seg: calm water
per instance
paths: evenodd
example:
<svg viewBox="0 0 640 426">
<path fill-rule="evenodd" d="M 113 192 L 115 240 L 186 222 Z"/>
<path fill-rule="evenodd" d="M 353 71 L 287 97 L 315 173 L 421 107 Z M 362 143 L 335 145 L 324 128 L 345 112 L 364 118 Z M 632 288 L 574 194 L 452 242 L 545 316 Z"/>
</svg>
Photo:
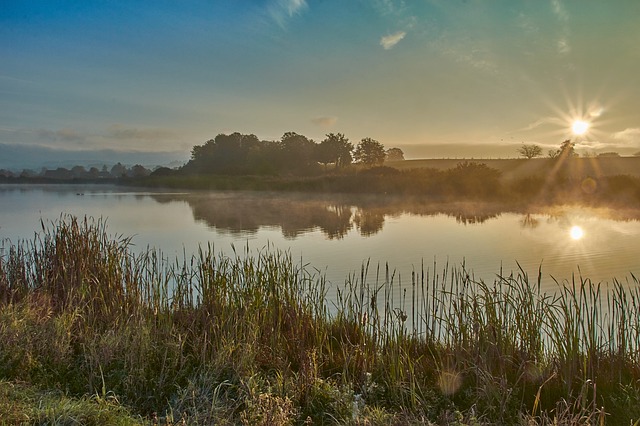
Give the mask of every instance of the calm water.
<svg viewBox="0 0 640 426">
<path fill-rule="evenodd" d="M 232 254 L 234 245 L 239 254 L 247 247 L 254 252 L 269 247 L 289 251 L 295 259 L 321 272 L 334 284 L 342 284 L 349 274 L 359 273 L 363 262 L 370 261 L 370 277 L 375 275 L 375 266 L 388 264 L 404 282 L 410 282 L 412 271 L 423 268 L 440 273 L 443 268 L 463 265 L 479 279 L 491 280 L 501 271 L 517 271 L 519 263 L 527 273 L 537 277 L 538 267 L 542 267 L 544 287 L 555 288 L 553 277 L 559 281 L 570 280 L 573 274 L 589 278 L 593 281 L 630 280 L 631 274 L 640 277 L 640 211 L 627 211 L 562 207 L 547 211 L 509 212 L 483 205 L 434 205 L 425 200 L 410 202 L 372 197 L 232 192 L 191 192 L 179 193 L 151 192 L 118 187 L 24 186 L 0 185 L 0 239 L 15 241 L 32 238 L 40 227 L 40 219 L 51 222 L 64 214 L 107 218 L 109 232 L 115 235 L 133 236 L 133 250 L 144 250 L 150 246 L 161 249 L 166 257 L 174 258 L 195 253 L 199 245 L 212 244 L 216 251 Z"/>
</svg>

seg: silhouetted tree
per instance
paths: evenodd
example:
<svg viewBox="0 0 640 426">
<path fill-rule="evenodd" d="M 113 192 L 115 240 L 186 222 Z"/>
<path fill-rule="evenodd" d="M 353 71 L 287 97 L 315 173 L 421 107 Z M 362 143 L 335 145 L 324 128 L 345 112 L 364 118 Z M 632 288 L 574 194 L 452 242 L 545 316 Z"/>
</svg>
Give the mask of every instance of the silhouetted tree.
<svg viewBox="0 0 640 426">
<path fill-rule="evenodd" d="M 44 175 L 45 178 L 50 179 L 58 179 L 63 180 L 72 179 L 73 175 L 71 171 L 65 168 L 60 167 L 55 170 L 47 170 Z"/>
<path fill-rule="evenodd" d="M 568 139 L 561 143 L 560 147 L 556 150 L 549 150 L 549 157 L 552 158 L 566 159 L 567 158 L 577 157 L 579 155 L 575 151 L 575 143 Z"/>
<path fill-rule="evenodd" d="M 384 146 L 379 142 L 371 138 L 363 138 L 354 151 L 354 158 L 356 162 L 369 166 L 380 165 L 384 162 L 385 154 Z"/>
<path fill-rule="evenodd" d="M 118 177 L 126 176 L 127 172 L 127 168 L 124 166 L 119 162 L 113 166 L 110 171 L 111 176 L 120 178 Z"/>
<path fill-rule="evenodd" d="M 209 140 L 203 145 L 197 145 L 193 147 L 191 161 L 184 167 L 188 171 L 199 173 L 228 173 L 235 174 L 249 171 L 247 160 L 251 151 L 260 145 L 259 139 L 254 134 L 244 135 L 236 132 L 229 135 L 223 134 L 217 135 L 215 139 Z"/>
<path fill-rule="evenodd" d="M 518 150 L 519 155 L 528 159 L 534 158 L 539 156 L 542 155 L 542 149 L 540 146 L 533 144 L 523 144 Z"/>
<path fill-rule="evenodd" d="M 129 176 L 137 178 L 142 177 L 148 176 L 150 174 L 150 170 L 146 169 L 143 165 L 137 164 L 131 168 L 129 172 Z"/>
<path fill-rule="evenodd" d="M 385 160 L 388 161 L 400 161 L 405 160 L 404 156 L 404 152 L 399 148 L 390 148 L 386 150 L 386 156 Z"/>
<path fill-rule="evenodd" d="M 282 152 L 280 141 L 261 141 L 259 145 L 250 148 L 247 154 L 247 169 L 256 174 L 276 174 L 283 167 Z"/>
<path fill-rule="evenodd" d="M 33 170 L 27 169 L 23 169 L 21 173 L 20 172 L 20 177 L 32 178 L 37 176 L 37 172 L 36 174 Z"/>
<path fill-rule="evenodd" d="M 71 173 L 72 173 L 74 178 L 81 178 L 85 177 L 87 173 L 86 169 L 83 166 L 77 165 L 73 167 L 72 166 Z"/>
<path fill-rule="evenodd" d="M 316 149 L 316 160 L 320 163 L 326 165 L 331 163 L 335 164 L 336 168 L 349 165 L 353 160 L 351 153 L 353 149 L 353 145 L 342 133 L 329 133 L 324 140 L 320 142 Z"/>
<path fill-rule="evenodd" d="M 150 176 L 155 176 L 153 177 L 160 176 L 171 176 L 176 175 L 177 171 L 167 167 L 158 167 L 150 173 Z"/>
<path fill-rule="evenodd" d="M 314 157 L 314 153 L 316 145 L 313 141 L 302 135 L 292 132 L 286 132 L 282 137 L 280 142 L 281 154 L 281 158 L 284 168 L 293 171 L 298 171 L 307 170 L 313 164 L 315 164 Z"/>
</svg>

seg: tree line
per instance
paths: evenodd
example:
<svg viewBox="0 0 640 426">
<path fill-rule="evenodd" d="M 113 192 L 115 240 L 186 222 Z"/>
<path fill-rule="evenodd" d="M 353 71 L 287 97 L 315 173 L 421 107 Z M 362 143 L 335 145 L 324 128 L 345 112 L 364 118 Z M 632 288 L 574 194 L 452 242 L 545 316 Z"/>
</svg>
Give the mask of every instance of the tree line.
<svg viewBox="0 0 640 426">
<path fill-rule="evenodd" d="M 118 163 L 109 168 L 106 164 L 99 168 L 94 166 L 87 168 L 81 165 L 77 165 L 70 168 L 60 167 L 53 169 L 43 168 L 39 171 L 35 171 L 30 169 L 24 169 L 20 172 L 14 172 L 10 170 L 0 169 L 0 178 L 9 179 L 30 179 L 53 180 L 109 180 L 123 178 L 138 178 L 145 177 L 151 174 L 151 170 L 139 164 L 129 167 Z"/>
<path fill-rule="evenodd" d="M 575 143 L 569 139 L 563 141 L 558 149 L 550 149 L 547 153 L 548 157 L 552 159 L 558 158 L 577 157 L 580 155 L 575 151 Z M 543 150 L 541 146 L 534 144 L 522 144 L 522 146 L 517 149 L 518 154 L 523 158 L 530 159 L 542 156 Z M 603 152 L 596 155 L 595 153 L 591 153 L 583 154 L 587 157 L 620 157 L 620 154 L 616 152 Z M 640 151 L 634 154 L 634 156 L 640 156 Z"/>
<path fill-rule="evenodd" d="M 320 143 L 294 132 L 287 132 L 277 141 L 261 140 L 254 134 L 242 134 L 237 132 L 229 134 L 220 134 L 201 145 L 194 146 L 191 152 L 191 159 L 179 170 L 187 174 L 228 174 L 232 175 L 251 174 L 279 174 L 283 173 L 298 175 L 310 174 L 331 168 L 340 169 L 355 163 L 371 166 L 382 165 L 384 161 L 403 160 L 405 156 L 400 148 L 387 149 L 378 141 L 368 137 L 362 139 L 356 146 L 342 133 L 329 133 Z"/>
</svg>

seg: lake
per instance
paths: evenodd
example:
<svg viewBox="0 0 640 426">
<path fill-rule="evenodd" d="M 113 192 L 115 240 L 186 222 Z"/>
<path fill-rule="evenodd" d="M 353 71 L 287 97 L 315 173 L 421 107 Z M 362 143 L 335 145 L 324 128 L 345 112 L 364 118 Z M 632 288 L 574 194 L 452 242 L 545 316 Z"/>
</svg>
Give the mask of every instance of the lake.
<svg viewBox="0 0 640 426">
<path fill-rule="evenodd" d="M 442 272 L 446 268 L 465 268 L 478 279 L 492 281 L 501 270 L 507 275 L 521 266 L 530 276 L 536 277 L 541 266 L 544 289 L 553 291 L 556 280 L 561 282 L 581 275 L 595 282 L 632 281 L 631 273 L 640 277 L 640 211 L 562 206 L 544 210 L 513 211 L 489 204 L 456 203 L 452 204 L 432 203 L 425 199 L 403 200 L 394 197 L 242 192 L 162 192 L 110 186 L 30 185 L 0 185 L 0 238 L 6 248 L 10 242 L 32 238 L 40 228 L 40 220 L 55 221 L 63 214 L 106 218 L 109 232 L 115 235 L 132 236 L 132 251 L 141 251 L 154 247 L 160 249 L 165 257 L 172 259 L 196 253 L 199 245 L 211 244 L 217 252 L 231 255 L 262 250 L 283 250 L 309 269 L 325 276 L 333 285 L 341 285 L 349 275 L 359 275 L 363 263 L 369 262 L 369 278 L 374 279 L 377 265 L 389 267 L 402 282 L 410 283 L 412 271 Z"/>
</svg>

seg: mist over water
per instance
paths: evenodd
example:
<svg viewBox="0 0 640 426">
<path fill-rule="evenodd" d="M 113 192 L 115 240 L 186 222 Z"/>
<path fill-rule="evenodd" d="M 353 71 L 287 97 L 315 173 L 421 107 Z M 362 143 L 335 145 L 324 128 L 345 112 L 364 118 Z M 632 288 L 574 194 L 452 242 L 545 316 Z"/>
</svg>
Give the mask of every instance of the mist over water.
<svg viewBox="0 0 640 426">
<path fill-rule="evenodd" d="M 393 197 L 322 195 L 307 195 L 294 193 L 212 192 L 153 192 L 101 186 L 0 186 L 0 239 L 14 241 L 32 238 L 41 227 L 40 220 L 47 222 L 58 220 L 61 214 L 107 218 L 108 231 L 115 236 L 132 236 L 132 251 L 139 252 L 155 246 L 168 259 L 188 257 L 197 252 L 199 246 L 211 245 L 215 251 L 234 256 L 264 250 L 288 251 L 295 260 L 317 274 L 324 274 L 333 285 L 341 285 L 348 276 L 359 278 L 363 263 L 369 263 L 368 279 L 383 281 L 386 264 L 396 280 L 410 285 L 412 273 L 442 274 L 446 268 L 464 268 L 477 279 L 492 281 L 501 270 L 506 275 L 521 268 L 533 278 L 541 267 L 543 288 L 553 291 L 556 280 L 560 282 L 581 276 L 596 282 L 610 282 L 614 277 L 623 282 L 633 274 L 640 277 L 640 266 L 636 261 L 640 248 L 640 212 L 565 206 L 545 210 L 513 211 L 497 205 L 459 203 L 437 204 L 424 199 L 403 200 Z"/>
</svg>

